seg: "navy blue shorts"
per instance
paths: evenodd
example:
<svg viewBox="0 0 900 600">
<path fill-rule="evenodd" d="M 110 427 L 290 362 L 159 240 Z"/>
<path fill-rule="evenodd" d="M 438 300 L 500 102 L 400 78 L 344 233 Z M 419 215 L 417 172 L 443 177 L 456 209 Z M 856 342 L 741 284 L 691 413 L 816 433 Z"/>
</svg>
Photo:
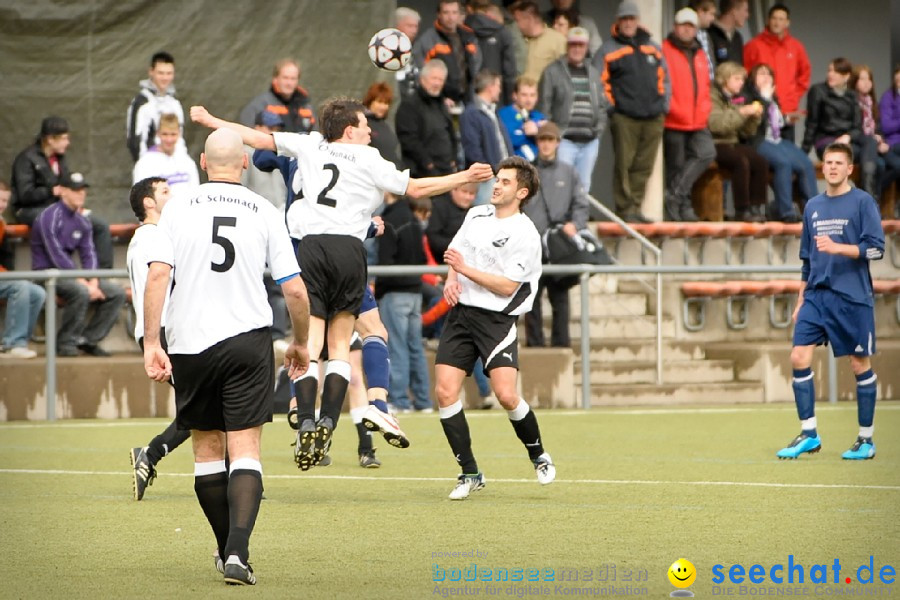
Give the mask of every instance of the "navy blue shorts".
<svg viewBox="0 0 900 600">
<path fill-rule="evenodd" d="M 830 344 L 836 357 L 849 355 L 862 356 L 872 356 L 876 350 L 874 311 L 873 307 L 850 302 L 838 294 L 828 289 L 814 289 L 805 291 L 804 300 L 799 312 L 793 336 L 793 346 L 802 346 Z"/>
<path fill-rule="evenodd" d="M 377 304 L 372 291 L 370 287 L 366 284 L 359 313 L 363 314 L 372 310 L 378 308 Z"/>
</svg>

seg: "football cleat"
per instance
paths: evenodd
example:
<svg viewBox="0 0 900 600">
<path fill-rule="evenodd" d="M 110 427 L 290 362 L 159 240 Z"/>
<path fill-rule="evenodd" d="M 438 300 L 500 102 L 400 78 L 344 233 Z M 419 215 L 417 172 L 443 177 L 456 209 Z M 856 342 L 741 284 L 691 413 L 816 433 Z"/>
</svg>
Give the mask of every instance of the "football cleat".
<svg viewBox="0 0 900 600">
<path fill-rule="evenodd" d="M 468 497 L 471 492 L 477 491 L 483 489 L 485 485 L 485 478 L 483 473 L 479 473 L 474 475 L 459 474 L 456 485 L 449 495 L 450 500 L 462 500 Z"/>
<path fill-rule="evenodd" d="M 402 431 L 396 418 L 389 414 L 383 412 L 373 405 L 370 405 L 367 409 L 363 416 L 362 421 L 366 428 L 372 431 L 377 431 L 381 432 L 387 442 L 394 447 L 403 448 L 409 447 L 410 443 L 404 432 Z"/>
<path fill-rule="evenodd" d="M 316 425 L 315 436 L 315 441 L 313 451 L 313 464 L 318 464 L 323 460 L 330 450 L 334 428 L 334 424 L 331 418 L 326 416 L 319 419 Z"/>
<path fill-rule="evenodd" d="M 534 466 L 538 480 L 541 485 L 546 485 L 551 483 L 554 481 L 556 474 L 556 469 L 549 454 L 545 452 L 532 462 Z"/>
<path fill-rule="evenodd" d="M 849 449 L 842 454 L 842 458 L 846 460 L 867 460 L 875 457 L 876 449 L 872 438 L 865 438 L 860 436 Z"/>
<path fill-rule="evenodd" d="M 152 484 L 156 477 L 156 471 L 149 459 L 147 455 L 147 447 L 139 448 L 133 448 L 130 452 L 130 458 L 133 471 L 133 493 L 135 501 L 140 501 L 143 497 L 147 487 Z"/>
<path fill-rule="evenodd" d="M 821 451 L 821 441 L 819 436 L 809 437 L 805 434 L 801 433 L 786 447 L 778 451 L 775 455 L 780 459 L 795 459 L 804 453 L 815 453 Z"/>
<path fill-rule="evenodd" d="M 302 471 L 306 471 L 315 464 L 313 449 L 316 437 L 316 427 L 312 419 L 305 419 L 301 424 L 297 434 L 294 451 L 294 458 L 297 465 Z"/>
<path fill-rule="evenodd" d="M 224 580 L 226 584 L 233 585 L 255 585 L 257 581 L 249 564 L 245 566 L 238 556 L 233 554 L 229 556 L 224 565 Z"/>
<path fill-rule="evenodd" d="M 359 453 L 359 463 L 360 467 L 365 468 L 379 468 L 381 465 L 380 459 L 376 458 L 374 449 L 370 450 L 366 450 Z"/>
<path fill-rule="evenodd" d="M 218 549 L 214 552 L 213 556 L 215 564 L 215 567 L 218 573 L 224 574 L 224 562 L 220 556 Z"/>
</svg>

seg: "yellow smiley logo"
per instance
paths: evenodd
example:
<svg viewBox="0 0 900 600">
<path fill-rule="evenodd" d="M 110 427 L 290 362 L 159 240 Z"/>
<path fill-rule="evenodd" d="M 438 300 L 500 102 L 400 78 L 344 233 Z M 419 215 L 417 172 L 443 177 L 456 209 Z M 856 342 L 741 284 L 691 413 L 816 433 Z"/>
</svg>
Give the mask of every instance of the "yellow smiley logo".
<svg viewBox="0 0 900 600">
<path fill-rule="evenodd" d="M 667 574 L 672 585 L 678 588 L 686 588 L 692 585 L 696 578 L 696 569 L 692 563 L 686 559 L 680 558 L 669 567 Z"/>
</svg>

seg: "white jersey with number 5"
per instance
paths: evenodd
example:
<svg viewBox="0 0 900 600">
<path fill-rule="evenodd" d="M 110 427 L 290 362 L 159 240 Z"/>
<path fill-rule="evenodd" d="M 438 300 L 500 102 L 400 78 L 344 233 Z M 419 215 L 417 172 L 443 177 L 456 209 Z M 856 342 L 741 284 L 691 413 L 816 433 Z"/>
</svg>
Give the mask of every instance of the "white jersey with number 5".
<svg viewBox="0 0 900 600">
<path fill-rule="evenodd" d="M 308 134 L 274 133 L 273 137 L 279 154 L 297 157 L 303 196 L 296 201 L 302 210 L 296 212 L 298 222 L 294 223 L 289 213 L 288 226 L 294 237 L 316 234 L 350 235 L 364 241 L 374 211 L 383 201 L 384 190 L 399 196 L 405 194 L 409 180 L 409 170 L 399 171 L 393 163 L 382 158 L 377 149 L 366 145 L 326 142 L 320 133 L 312 132 Z"/>
<path fill-rule="evenodd" d="M 280 212 L 267 200 L 239 184 L 211 182 L 199 186 L 191 195 L 171 200 L 164 209 L 158 226 L 159 244 L 150 257 L 150 261 L 170 264 L 174 269 L 174 279 L 166 321 L 166 334 L 170 354 L 197 354 L 221 341 L 242 333 L 272 325 L 272 315 L 263 282 L 263 276 L 267 263 L 276 282 L 286 280 L 300 271 Z"/>
<path fill-rule="evenodd" d="M 457 277 L 462 289 L 459 300 L 462 304 L 514 316 L 529 312 L 532 307 L 542 269 L 542 250 L 540 237 L 531 219 L 521 212 L 499 220 L 495 215 L 495 206 L 483 205 L 469 209 L 463 224 L 448 246 L 461 252 L 466 264 L 480 271 L 505 277 L 521 284 L 511 296 L 498 295 L 461 274 Z"/>
</svg>

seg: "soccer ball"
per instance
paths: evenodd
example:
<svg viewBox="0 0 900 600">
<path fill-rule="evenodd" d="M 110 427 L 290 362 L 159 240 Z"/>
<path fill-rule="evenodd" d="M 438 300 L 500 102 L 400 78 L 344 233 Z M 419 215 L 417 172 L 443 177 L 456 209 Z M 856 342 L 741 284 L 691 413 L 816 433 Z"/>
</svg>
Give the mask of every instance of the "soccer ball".
<svg viewBox="0 0 900 600">
<path fill-rule="evenodd" d="M 393 28 L 385 28 L 375 34 L 371 39 L 368 46 L 368 53 L 372 62 L 376 67 L 389 71 L 397 71 L 403 68 L 409 62 L 411 55 L 411 43 L 408 37 L 402 32 Z"/>
</svg>

